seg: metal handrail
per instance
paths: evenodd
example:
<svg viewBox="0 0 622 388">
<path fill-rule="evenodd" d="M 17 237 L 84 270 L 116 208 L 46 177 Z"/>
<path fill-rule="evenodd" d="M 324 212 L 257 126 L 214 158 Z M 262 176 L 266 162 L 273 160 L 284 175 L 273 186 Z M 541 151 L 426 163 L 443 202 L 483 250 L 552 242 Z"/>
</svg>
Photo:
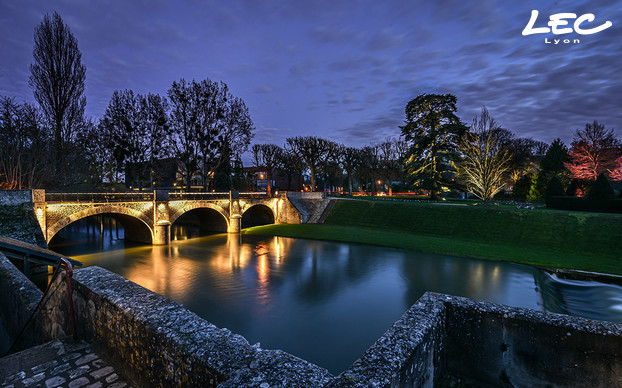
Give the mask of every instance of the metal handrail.
<svg viewBox="0 0 622 388">
<path fill-rule="evenodd" d="M 28 260 L 37 264 L 50 265 L 55 265 L 60 260 L 66 260 L 73 266 L 81 266 L 84 264 L 79 261 L 40 247 L 7 237 L 0 236 L 0 250 L 6 253 L 15 255 L 15 254 L 28 257 Z"/>
<path fill-rule="evenodd" d="M 77 340 L 77 333 L 73 303 L 71 285 L 71 280 L 73 273 L 73 268 L 68 258 L 60 258 L 53 274 L 52 278 L 49 283 L 39 302 L 22 328 L 16 337 L 6 353 L 5 356 L 11 353 L 11 352 L 34 317 L 38 310 L 42 310 L 45 304 L 51 297 L 56 290 L 55 288 L 47 299 L 46 298 L 50 292 L 51 287 L 59 273 L 61 266 L 64 266 L 66 275 L 65 279 L 67 287 L 68 299 L 71 320 L 72 328 L 72 332 L 74 340 Z"/>
</svg>

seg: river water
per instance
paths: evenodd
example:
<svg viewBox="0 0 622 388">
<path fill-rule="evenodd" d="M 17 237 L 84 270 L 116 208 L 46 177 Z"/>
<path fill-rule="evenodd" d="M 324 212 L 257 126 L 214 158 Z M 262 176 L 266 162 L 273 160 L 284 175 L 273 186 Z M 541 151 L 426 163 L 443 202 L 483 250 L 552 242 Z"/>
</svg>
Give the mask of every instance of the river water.
<svg viewBox="0 0 622 388">
<path fill-rule="evenodd" d="M 171 298 L 215 325 L 228 328 L 265 348 L 281 349 L 324 367 L 336 375 L 347 368 L 371 345 L 427 290 L 515 306 L 577 315 L 622 323 L 622 287 L 600 283 L 563 280 L 526 265 L 470 259 L 365 245 L 296 239 L 270 236 L 229 235 L 223 234 L 187 239 L 193 230 L 175 226 L 172 234 L 179 239 L 166 246 L 149 246 L 133 244 L 117 238 L 115 228 L 105 230 L 102 238 L 94 231 L 83 226 L 63 231 L 64 240 L 57 240 L 51 248 L 83 262 L 85 266 L 97 265 L 117 273 L 153 291 Z"/>
</svg>

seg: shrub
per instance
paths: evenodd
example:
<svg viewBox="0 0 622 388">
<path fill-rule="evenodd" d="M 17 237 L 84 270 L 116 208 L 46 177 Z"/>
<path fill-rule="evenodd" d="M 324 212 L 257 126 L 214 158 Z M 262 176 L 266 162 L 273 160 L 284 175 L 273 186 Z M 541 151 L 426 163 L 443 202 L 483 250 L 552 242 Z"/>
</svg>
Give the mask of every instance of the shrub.
<svg viewBox="0 0 622 388">
<path fill-rule="evenodd" d="M 610 212 L 610 202 L 615 198 L 615 194 L 608 180 L 605 175 L 601 173 L 598 177 L 596 181 L 590 190 L 588 194 L 588 198 L 591 210 L 599 212 Z"/>
<path fill-rule="evenodd" d="M 595 183 L 592 187 L 589 192 L 588 197 L 590 201 L 599 200 L 610 200 L 615 198 L 615 193 L 604 173 L 601 173 L 598 177 Z"/>
<path fill-rule="evenodd" d="M 622 199 L 614 199 L 616 200 L 611 200 L 609 203 L 609 211 L 613 213 L 622 213 Z"/>
<path fill-rule="evenodd" d="M 531 185 L 532 178 L 532 174 L 526 174 L 516 181 L 513 187 L 513 194 L 514 198 L 521 199 L 526 199 L 527 195 L 529 192 Z"/>
<path fill-rule="evenodd" d="M 546 204 L 547 208 L 553 209 L 573 211 L 590 211 L 590 205 L 587 198 L 580 197 L 560 196 L 551 196 L 546 199 Z"/>
<path fill-rule="evenodd" d="M 557 177 L 558 176 L 553 176 L 549 182 L 547 186 L 546 192 L 545 194 L 546 198 L 554 196 L 564 196 L 565 194 L 563 186 L 561 182 Z"/>
</svg>

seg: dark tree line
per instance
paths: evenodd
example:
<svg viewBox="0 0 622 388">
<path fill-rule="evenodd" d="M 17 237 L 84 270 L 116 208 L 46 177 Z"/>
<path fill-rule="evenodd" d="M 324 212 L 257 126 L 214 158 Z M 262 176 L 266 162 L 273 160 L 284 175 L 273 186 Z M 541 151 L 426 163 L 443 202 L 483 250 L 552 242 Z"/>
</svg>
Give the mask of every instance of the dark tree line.
<svg viewBox="0 0 622 388">
<path fill-rule="evenodd" d="M 173 83 L 168 92 L 168 98 L 153 94 L 141 95 L 129 90 L 115 91 L 103 116 L 98 125 L 100 140 L 106 149 L 98 151 L 110 159 L 108 170 L 104 175 L 116 180 L 124 173 L 125 177 L 132 177 L 132 184 L 142 189 L 142 182 L 148 179 L 152 188 L 157 162 L 164 158 L 175 158 L 187 190 L 192 186 L 193 178 L 199 180 L 203 190 L 229 190 L 232 186 L 232 162 L 240 159 L 241 154 L 246 151 L 252 138 L 253 124 L 244 101 L 230 93 L 226 84 L 209 80 L 187 82 L 182 79 Z"/>
<path fill-rule="evenodd" d="M 287 175 L 288 186 L 280 189 L 291 189 L 292 177 L 299 177 L 305 173 L 309 176 L 309 191 L 336 191 L 341 187 L 347 187 L 347 192 L 352 195 L 357 181 L 359 191 L 367 191 L 376 192 L 384 188 L 391 191 L 391 185 L 395 179 L 403 180 L 402 162 L 406 148 L 404 141 L 391 139 L 380 144 L 367 146 L 360 148 L 348 147 L 330 140 L 313 136 L 301 136 L 287 139 L 284 147 L 272 144 L 255 144 L 252 148 L 254 165 L 266 171 L 268 183 L 268 194 L 272 192 L 271 183 L 274 173 L 278 171 Z"/>
<path fill-rule="evenodd" d="M 1 99 L 0 137 L 3 146 L 0 152 L 0 187 L 5 188 L 22 188 L 43 187 L 59 189 L 112 186 L 127 179 L 126 183 L 142 188 L 144 181 L 152 188 L 157 163 L 166 158 L 174 159 L 175 166 L 179 165 L 187 190 L 196 179 L 204 189 L 228 190 L 233 183 L 233 161 L 239 167 L 241 154 L 246 151 L 252 138 L 253 124 L 244 100 L 232 95 L 224 82 L 216 82 L 208 79 L 188 82 L 182 79 L 173 83 L 166 97 L 155 94 L 140 95 L 130 90 L 115 91 L 102 118 L 96 122 L 84 117 L 86 102 L 84 94 L 86 68 L 82 63 L 77 40 L 58 13 L 44 16 L 42 23 L 35 28 L 33 55 L 29 83 L 39 107 L 25 103 L 19 104 L 6 96 Z"/>
</svg>

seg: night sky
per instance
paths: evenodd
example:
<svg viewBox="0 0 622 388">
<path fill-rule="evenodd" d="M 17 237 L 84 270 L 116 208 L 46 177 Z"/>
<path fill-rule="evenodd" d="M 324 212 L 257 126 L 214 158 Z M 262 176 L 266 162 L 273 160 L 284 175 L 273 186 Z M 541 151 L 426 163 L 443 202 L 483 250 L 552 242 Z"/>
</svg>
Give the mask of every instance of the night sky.
<svg viewBox="0 0 622 388">
<path fill-rule="evenodd" d="M 622 137 L 622 9 L 621 1 L 519 1 L 496 0 L 454 1 L 297 1 L 102 1 L 0 0 L 0 95 L 33 102 L 32 90 L 28 87 L 29 65 L 32 61 L 33 31 L 46 13 L 59 12 L 77 39 L 87 71 L 86 87 L 87 115 L 96 119 L 102 116 L 114 90 L 127 89 L 164 94 L 174 80 L 209 79 L 226 81 L 234 95 L 244 98 L 256 127 L 254 142 L 283 144 L 287 136 L 318 135 L 352 146 L 362 146 L 399 136 L 406 102 L 422 93 L 454 93 L 458 98 L 458 115 L 468 124 L 485 104 L 494 118 L 504 127 L 522 136 L 548 142 L 559 136 L 568 144 L 575 130 L 596 119 Z M 540 11 L 536 27 L 546 26 L 551 13 L 595 14 L 595 21 L 581 26 L 590 29 L 611 20 L 613 27 L 590 35 L 521 34 L 534 9 Z M 547 44 L 544 39 L 580 39 L 580 44 Z"/>
</svg>

